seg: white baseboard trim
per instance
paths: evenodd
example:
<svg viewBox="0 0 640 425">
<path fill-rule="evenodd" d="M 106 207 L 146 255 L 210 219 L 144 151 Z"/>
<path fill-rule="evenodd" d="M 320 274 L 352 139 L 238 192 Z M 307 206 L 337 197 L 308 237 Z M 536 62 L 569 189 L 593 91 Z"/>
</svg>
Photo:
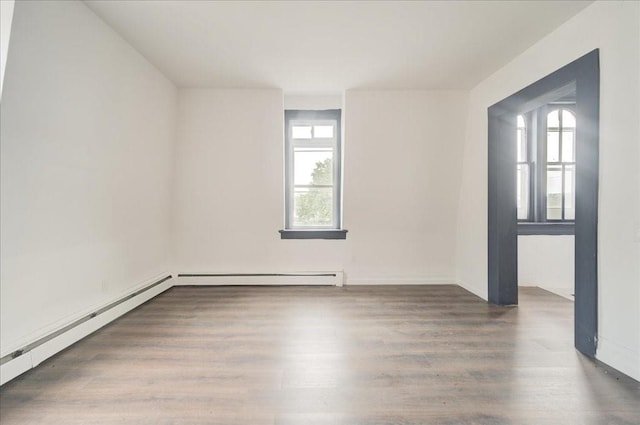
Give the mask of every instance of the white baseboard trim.
<svg viewBox="0 0 640 425">
<path fill-rule="evenodd" d="M 256 286 L 259 285 L 306 285 L 343 286 L 344 274 L 342 271 L 318 271 L 316 272 L 284 272 L 262 273 L 228 273 L 224 272 L 216 273 L 187 273 L 179 274 L 175 277 L 173 282 L 175 286 L 215 286 L 238 285 Z"/>
<path fill-rule="evenodd" d="M 621 372 L 629 376 L 640 382 L 640 353 L 634 350 L 629 347 L 623 346 L 605 337 L 598 335 L 598 339 L 596 355 L 596 359 Z"/>
<path fill-rule="evenodd" d="M 13 351 L 13 354 L 7 354 L 2 357 L 3 362 L 0 366 L 0 385 L 3 385 L 23 373 L 37 366 L 45 360 L 94 332 L 128 312 L 165 291 L 173 286 L 169 275 L 164 273 L 165 278 L 156 280 L 157 284 L 147 284 L 134 290 L 94 310 L 95 312 L 88 315 L 80 315 L 59 328 L 57 332 L 47 334 L 55 337 L 48 339 L 46 334 L 39 339 L 45 342 L 39 343 L 37 340 L 23 346 L 24 348 Z M 4 360 L 7 356 L 16 356 L 12 358 Z M 76 326 L 73 322 L 79 322 Z M 145 290 L 147 286 L 151 287 Z"/>
<path fill-rule="evenodd" d="M 414 277 L 374 277 L 352 278 L 347 277 L 344 285 L 421 285 L 454 285 L 456 284 L 453 279 L 441 278 Z"/>
</svg>

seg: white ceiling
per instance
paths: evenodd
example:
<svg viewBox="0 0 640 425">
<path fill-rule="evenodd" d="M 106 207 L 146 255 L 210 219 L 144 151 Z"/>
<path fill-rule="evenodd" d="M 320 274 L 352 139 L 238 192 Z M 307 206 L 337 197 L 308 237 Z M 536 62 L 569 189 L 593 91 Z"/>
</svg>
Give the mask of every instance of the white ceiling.
<svg viewBox="0 0 640 425">
<path fill-rule="evenodd" d="M 588 5 L 591 1 L 256 1 L 139 1 L 86 0 L 87 5 L 180 87 L 281 88 L 288 92 L 326 93 L 355 88 L 432 89 L 471 88 Z"/>
</svg>

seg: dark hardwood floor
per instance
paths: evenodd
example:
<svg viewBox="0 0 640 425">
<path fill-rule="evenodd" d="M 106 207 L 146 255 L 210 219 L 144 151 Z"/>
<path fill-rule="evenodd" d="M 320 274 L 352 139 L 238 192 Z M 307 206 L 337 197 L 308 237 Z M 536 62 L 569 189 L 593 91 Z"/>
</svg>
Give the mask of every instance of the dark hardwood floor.
<svg viewBox="0 0 640 425">
<path fill-rule="evenodd" d="M 522 288 L 519 308 L 493 307 L 457 286 L 404 286 L 344 287 L 178 287 L 170 290 L 1 388 L 0 393 L 0 421 L 3 425 L 18 424 L 351 424 L 640 424 L 640 384 L 582 356 L 573 349 L 572 302 L 539 289 Z"/>
</svg>

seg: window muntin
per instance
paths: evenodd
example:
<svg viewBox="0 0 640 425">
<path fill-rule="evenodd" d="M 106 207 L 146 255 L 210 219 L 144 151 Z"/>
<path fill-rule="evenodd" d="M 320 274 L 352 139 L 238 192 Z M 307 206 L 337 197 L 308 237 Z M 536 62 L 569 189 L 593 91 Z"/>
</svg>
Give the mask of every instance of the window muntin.
<svg viewBox="0 0 640 425">
<path fill-rule="evenodd" d="M 286 166 L 285 170 L 286 190 L 285 196 L 286 200 L 285 225 L 286 229 L 340 229 L 340 188 L 341 163 L 340 154 L 340 110 L 314 111 L 286 110 L 285 114 L 286 136 L 285 142 L 286 152 Z"/>
</svg>

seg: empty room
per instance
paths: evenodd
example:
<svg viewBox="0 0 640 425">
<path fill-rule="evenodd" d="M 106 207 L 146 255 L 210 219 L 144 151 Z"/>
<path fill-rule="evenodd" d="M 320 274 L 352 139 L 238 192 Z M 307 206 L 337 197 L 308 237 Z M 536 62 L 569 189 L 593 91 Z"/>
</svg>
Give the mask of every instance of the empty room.
<svg viewBox="0 0 640 425">
<path fill-rule="evenodd" d="M 0 0 L 1 84 L 0 109 L 0 424 L 488 424 L 640 424 L 640 1 L 412 1 Z"/>
</svg>

